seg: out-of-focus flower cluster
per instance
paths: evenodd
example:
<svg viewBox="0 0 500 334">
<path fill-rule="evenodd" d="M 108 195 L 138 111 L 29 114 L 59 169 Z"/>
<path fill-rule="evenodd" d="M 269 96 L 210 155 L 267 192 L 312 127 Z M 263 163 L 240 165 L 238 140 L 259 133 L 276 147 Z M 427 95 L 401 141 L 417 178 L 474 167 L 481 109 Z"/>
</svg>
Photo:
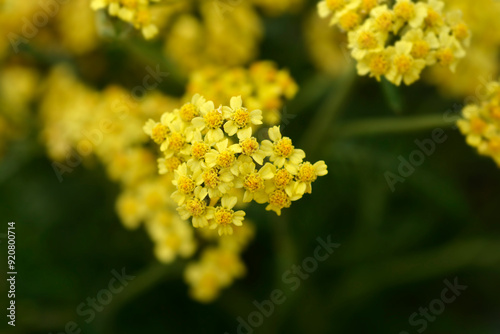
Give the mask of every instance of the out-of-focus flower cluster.
<svg viewBox="0 0 500 334">
<path fill-rule="evenodd" d="M 500 2 L 496 0 L 450 0 L 446 1 L 446 7 L 454 10 L 460 10 L 463 14 L 463 18 L 469 27 L 473 36 L 470 46 L 467 51 L 467 56 L 460 61 L 456 72 L 452 77 L 449 72 L 438 66 L 432 67 L 424 77 L 427 81 L 438 85 L 441 91 L 445 93 L 449 96 L 459 97 L 476 94 L 477 87 L 485 82 L 491 81 L 498 76 L 499 72 L 500 40 L 500 34 L 496 33 L 500 30 Z"/>
<path fill-rule="evenodd" d="M 286 99 L 290 100 L 294 97 L 298 89 L 297 85 L 287 70 L 277 68 L 276 65 L 268 61 L 259 61 L 252 64 L 248 69 L 243 67 L 223 68 L 216 66 L 209 66 L 193 72 L 190 76 L 190 80 L 186 88 L 186 94 L 189 98 L 195 94 L 201 94 L 209 100 L 213 101 L 217 105 L 229 103 L 228 96 L 235 96 L 240 95 L 249 109 L 258 109 L 262 111 L 263 123 L 273 125 L 280 123 L 282 113 L 283 101 Z"/>
<path fill-rule="evenodd" d="M 137 29 L 140 29 L 143 35 L 146 39 L 150 39 L 157 35 L 158 31 L 158 27 L 152 22 L 152 14 L 150 8 L 153 3 L 157 3 L 162 0 L 123 0 L 119 1 L 113 0 L 92 0 L 91 4 L 91 8 L 95 10 L 103 9 L 106 8 L 110 16 L 118 17 L 122 20 L 131 24 Z"/>
<path fill-rule="evenodd" d="M 496 81 L 490 83 L 487 87 L 487 96 L 480 102 L 476 104 L 470 104 L 464 107 L 462 114 L 463 118 L 456 122 L 460 130 L 466 137 L 466 141 L 470 146 L 475 147 L 480 154 L 493 158 L 500 168 L 500 83 Z"/>
<path fill-rule="evenodd" d="M 295 12 L 301 7 L 303 0 L 289 0 L 271 1 L 267 0 L 237 1 L 220 0 L 210 1 L 188 0 L 178 1 L 156 0 L 92 0 L 91 5 L 94 10 L 106 9 L 108 14 L 131 24 L 141 31 L 146 40 L 158 35 L 164 36 L 164 52 L 166 56 L 176 62 L 184 73 L 210 65 L 235 66 L 244 65 L 257 58 L 258 44 L 262 36 L 262 24 L 256 7 L 261 7 L 268 15 L 278 15 L 288 12 Z"/>
<path fill-rule="evenodd" d="M 121 190 L 116 203 L 117 213 L 126 228 L 135 229 L 143 225 L 154 243 L 154 253 L 161 262 L 169 263 L 179 257 L 191 258 L 199 247 L 200 257 L 187 265 L 185 273 L 186 282 L 190 285 L 192 297 L 204 302 L 214 300 L 221 290 L 243 275 L 246 269 L 239 256 L 253 236 L 253 225 L 248 222 L 236 230 L 231 237 L 219 238 L 217 230 L 205 229 L 194 229 L 185 217 L 187 210 L 177 212 L 178 204 L 171 198 L 171 194 L 177 192 L 174 198 L 182 197 L 174 183 L 179 185 L 179 175 L 197 164 L 201 168 L 207 163 L 204 159 L 188 162 L 176 149 L 187 133 L 179 132 L 184 123 L 171 120 L 166 153 L 173 154 L 159 160 L 161 174 L 158 173 L 156 156 L 147 145 L 148 137 L 143 130 L 144 123 L 150 118 L 159 119 L 164 114 L 166 119 L 175 113 L 164 113 L 165 110 L 178 110 L 186 120 L 198 109 L 190 109 L 188 103 L 182 106 L 179 99 L 167 96 L 156 91 L 150 91 L 139 99 L 121 86 L 109 86 L 102 91 L 93 90 L 78 80 L 68 66 L 53 68 L 48 78 L 40 85 L 42 99 L 40 103 L 41 137 L 53 162 L 52 166 L 58 177 L 66 178 L 75 169 L 82 165 L 90 166 L 99 163 L 103 165 L 109 177 L 120 185 Z M 233 84 L 242 79 L 241 91 L 256 106 L 266 106 L 269 113 L 274 106 L 279 109 L 287 96 L 293 96 L 297 88 L 293 80 L 286 71 L 279 71 L 271 62 L 254 63 L 250 68 L 220 69 L 219 80 L 205 73 L 212 73 L 207 69 L 193 72 L 187 85 L 189 90 L 205 89 L 222 101 L 230 101 L 230 97 L 235 92 Z M 217 150 L 222 148 L 218 131 L 210 132 L 211 143 L 202 128 L 192 129 L 192 138 L 197 138 L 203 131 L 210 152 L 206 153 L 217 161 Z M 245 136 L 252 128 L 240 128 L 237 117 L 225 129 L 236 135 Z M 239 190 L 233 190 L 219 203 L 230 211 L 234 205 L 234 196 Z M 259 149 L 248 156 L 250 160 L 264 155 L 263 150 Z M 38 81 L 36 74 L 28 88 Z M 256 142 L 249 138 L 249 150 Z M 158 136 L 163 132 L 151 129 Z M 28 79 L 32 77 L 27 74 L 21 77 Z M 201 97 L 194 102 L 202 103 Z M 212 171 L 216 171 L 219 167 L 213 166 Z M 182 136 L 174 135 L 177 130 Z M 199 145 L 206 141 L 202 138 Z M 218 213 L 222 220 L 223 213 Z"/>
<path fill-rule="evenodd" d="M 274 210 L 279 216 L 282 209 L 290 207 L 292 201 L 300 199 L 305 193 L 311 193 L 311 184 L 320 176 L 327 174 L 327 168 L 323 160 L 314 164 L 304 161 L 305 154 L 302 150 L 295 148 L 290 138 L 283 137 L 277 125 L 268 130 L 270 140 L 259 141 L 252 135 L 254 127 L 262 124 L 262 110 L 252 110 L 243 106 L 241 96 L 231 97 L 230 106 L 215 106 L 214 101 L 206 101 L 204 97 L 196 94 L 191 101 L 172 111 L 163 114 L 160 121 L 149 120 L 143 129 L 160 148 L 164 156 L 158 160 L 160 174 L 173 175 L 176 191 L 171 195 L 178 205 L 178 211 L 183 219 L 190 219 L 194 228 L 208 227 L 218 230 L 219 235 L 232 235 L 234 226 L 241 226 L 245 215 L 245 211 L 233 209 L 238 202 L 238 193 L 243 192 L 242 203 L 254 201 L 261 204 L 267 203 L 266 210 Z"/>
<path fill-rule="evenodd" d="M 410 0 L 397 0 L 391 8 L 383 0 L 323 0 L 317 4 L 320 17 L 330 17 L 330 25 L 336 25 L 348 33 L 348 47 L 351 51 L 351 55 L 357 62 L 358 74 L 374 76 L 378 81 L 383 76 L 396 85 L 402 82 L 409 85 L 418 80 L 423 69 L 427 66 L 431 66 L 437 63 L 454 71 L 460 59 L 465 56 L 465 49 L 469 44 L 471 35 L 469 29 L 462 19 L 460 11 L 444 12 L 444 2 L 437 0 L 420 1 L 414 2 Z"/>
</svg>

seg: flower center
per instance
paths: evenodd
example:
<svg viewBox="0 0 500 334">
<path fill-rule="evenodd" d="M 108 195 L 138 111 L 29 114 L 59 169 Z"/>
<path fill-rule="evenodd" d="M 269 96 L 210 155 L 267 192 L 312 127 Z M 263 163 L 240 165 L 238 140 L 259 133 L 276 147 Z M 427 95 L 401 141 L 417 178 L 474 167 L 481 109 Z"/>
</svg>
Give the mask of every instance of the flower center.
<svg viewBox="0 0 500 334">
<path fill-rule="evenodd" d="M 413 18 L 415 14 L 414 5 L 414 4 L 407 1 L 403 2 L 401 2 L 395 5 L 394 8 L 394 12 L 397 17 L 402 19 L 406 21 L 408 21 Z"/>
<path fill-rule="evenodd" d="M 430 49 L 429 45 L 426 41 L 422 40 L 418 40 L 413 43 L 411 54 L 414 58 L 421 59 L 426 57 L 429 53 Z"/>
<path fill-rule="evenodd" d="M 204 201 L 197 198 L 195 198 L 187 201 L 186 206 L 187 211 L 193 216 L 195 217 L 200 216 L 205 212 L 206 204 Z"/>
<path fill-rule="evenodd" d="M 291 201 L 289 197 L 284 190 L 278 189 L 277 189 L 270 194 L 269 199 L 269 203 L 272 205 L 276 206 L 281 209 L 282 208 L 286 208 L 290 206 L 291 205 Z"/>
<path fill-rule="evenodd" d="M 279 189 L 283 189 L 284 188 L 290 183 L 293 178 L 293 176 L 285 169 L 280 169 L 278 170 L 277 170 L 275 175 L 274 178 L 274 182 L 275 186 Z"/>
<path fill-rule="evenodd" d="M 181 119 L 186 122 L 191 122 L 191 120 L 199 115 L 199 113 L 197 110 L 196 106 L 191 103 L 185 103 L 181 108 L 179 112 Z"/>
<path fill-rule="evenodd" d="M 340 27 L 346 31 L 348 31 L 352 30 L 359 25 L 361 21 L 361 17 L 354 11 L 348 11 L 340 17 L 339 21 Z"/>
<path fill-rule="evenodd" d="M 169 139 L 170 143 L 169 144 L 169 148 L 172 150 L 177 152 L 181 150 L 185 143 L 185 141 L 184 137 L 181 133 L 175 132 L 174 132 L 170 135 Z"/>
<path fill-rule="evenodd" d="M 376 47 L 377 45 L 377 40 L 375 36 L 372 32 L 368 31 L 362 31 L 359 36 L 358 39 L 358 43 L 362 49 L 372 49 Z"/>
<path fill-rule="evenodd" d="M 374 8 L 378 5 L 378 0 L 362 0 L 361 7 L 362 12 L 366 14 L 367 13 L 368 13 Z"/>
<path fill-rule="evenodd" d="M 234 153 L 230 150 L 229 149 L 224 151 L 219 154 L 216 160 L 217 165 L 221 167 L 222 168 L 229 168 L 233 163 L 235 159 L 235 157 Z"/>
<path fill-rule="evenodd" d="M 250 192 L 254 192 L 264 188 L 264 181 L 261 176 L 257 173 L 253 173 L 245 177 L 244 184 L 245 189 L 249 190 Z"/>
<path fill-rule="evenodd" d="M 214 217 L 215 220 L 217 224 L 222 225 L 227 225 L 232 223 L 234 211 L 223 207 L 218 207 L 215 212 Z"/>
<path fill-rule="evenodd" d="M 279 156 L 287 158 L 291 155 L 294 149 L 291 139 L 287 137 L 284 137 L 278 141 L 274 146 L 274 152 Z"/>
<path fill-rule="evenodd" d="M 375 21 L 377 28 L 382 31 L 386 32 L 390 30 L 392 26 L 393 16 L 392 12 L 386 11 L 377 17 Z"/>
<path fill-rule="evenodd" d="M 378 76 L 385 74 L 388 71 L 389 67 L 389 61 L 387 57 L 384 53 L 380 53 L 375 55 L 370 59 L 369 67 L 371 72 L 375 75 Z"/>
<path fill-rule="evenodd" d="M 192 146 L 191 148 L 192 156 L 199 160 L 200 159 L 204 158 L 205 154 L 208 152 L 209 148 L 207 144 L 202 142 L 195 142 Z"/>
<path fill-rule="evenodd" d="M 486 124 L 481 118 L 475 117 L 470 120 L 470 123 L 471 131 L 476 134 L 481 134 L 483 133 L 485 128 L 486 128 Z"/>
<path fill-rule="evenodd" d="M 395 66 L 399 73 L 407 73 L 411 68 L 413 63 L 413 59 L 406 55 L 402 54 L 395 57 L 394 62 Z"/>
<path fill-rule="evenodd" d="M 449 48 L 446 48 L 439 50 L 436 55 L 437 58 L 440 65 L 445 66 L 450 66 L 453 62 L 455 58 L 453 53 L 451 49 Z"/>
<path fill-rule="evenodd" d="M 180 176 L 177 182 L 177 185 L 180 192 L 185 194 L 189 194 L 193 192 L 196 186 L 194 181 L 190 178 L 186 176 Z"/>
<path fill-rule="evenodd" d="M 453 29 L 453 33 L 457 39 L 462 40 L 466 39 L 469 35 L 469 32 L 467 26 L 463 23 L 459 23 L 461 24 L 457 24 Z"/>
<path fill-rule="evenodd" d="M 158 144 L 160 144 L 164 142 L 168 135 L 169 131 L 168 127 L 162 124 L 158 124 L 153 127 L 151 136 L 154 142 Z"/>
<path fill-rule="evenodd" d="M 242 153 L 246 155 L 251 155 L 257 151 L 259 147 L 259 145 L 255 138 L 251 137 L 253 138 L 248 138 L 244 140 L 240 143 L 240 145 L 242 149 Z"/>
<path fill-rule="evenodd" d="M 176 170 L 181 163 L 182 162 L 179 157 L 173 156 L 171 158 L 165 159 L 164 164 L 167 170 L 168 171 L 172 171 Z"/>
<path fill-rule="evenodd" d="M 441 15 L 433 9 L 429 7 L 428 11 L 427 16 L 425 19 L 425 23 L 426 23 L 428 27 L 433 28 L 441 26 L 443 23 L 443 19 Z"/>
<path fill-rule="evenodd" d="M 235 124 L 236 124 L 238 128 L 242 128 L 246 127 L 250 119 L 250 114 L 246 109 L 238 108 L 233 115 L 233 120 Z"/>
<path fill-rule="evenodd" d="M 217 129 L 221 127 L 223 123 L 224 120 L 222 114 L 219 110 L 213 110 L 209 112 L 204 116 L 204 117 L 206 124 L 209 129 Z"/>
<path fill-rule="evenodd" d="M 217 168 L 213 168 L 206 170 L 202 175 L 202 177 L 204 181 L 205 186 L 209 187 L 210 188 L 215 188 L 219 185 L 220 181 L 220 180 Z"/>
<path fill-rule="evenodd" d="M 303 182 L 307 182 L 307 183 L 315 181 L 317 177 L 314 167 L 309 162 L 305 162 L 299 169 L 297 177 L 299 181 Z"/>
</svg>

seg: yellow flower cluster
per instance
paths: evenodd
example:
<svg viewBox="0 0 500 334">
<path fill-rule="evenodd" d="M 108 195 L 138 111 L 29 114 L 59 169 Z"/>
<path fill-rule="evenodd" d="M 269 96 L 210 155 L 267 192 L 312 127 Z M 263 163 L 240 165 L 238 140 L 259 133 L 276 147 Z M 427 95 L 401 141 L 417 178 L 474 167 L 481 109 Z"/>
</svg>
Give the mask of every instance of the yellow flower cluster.
<svg viewBox="0 0 500 334">
<path fill-rule="evenodd" d="M 347 48 L 347 35 L 338 29 L 329 29 L 328 22 L 319 17 L 316 11 L 312 11 L 308 15 L 305 21 L 303 31 L 304 38 L 306 45 L 306 49 L 313 64 L 321 73 L 325 73 L 334 77 L 341 75 L 350 70 L 350 66 L 346 66 L 352 61 L 352 59 Z"/>
<path fill-rule="evenodd" d="M 463 18 L 470 28 L 472 35 L 471 44 L 467 51 L 467 57 L 461 60 L 458 71 L 453 75 L 444 69 L 438 66 L 432 67 L 425 77 L 426 80 L 439 86 L 440 90 L 448 96 L 458 97 L 462 97 L 470 95 L 475 95 L 477 87 L 485 81 L 492 81 L 499 73 L 500 68 L 498 60 L 500 56 L 500 34 L 492 33 L 500 30 L 500 2 L 496 0 L 449 0 L 445 2 L 447 7 L 453 10 L 460 10 L 463 14 Z"/>
<path fill-rule="evenodd" d="M 469 44 L 471 33 L 461 17 L 461 12 L 457 11 L 444 13 L 444 2 L 437 0 L 420 1 L 414 2 L 410 0 L 397 0 L 391 8 L 381 0 L 324 0 L 318 3 L 318 12 L 321 17 L 331 16 L 330 25 L 337 25 L 343 30 L 348 32 L 348 47 L 351 51 L 352 57 L 357 60 L 357 70 L 360 75 L 369 75 L 379 80 L 383 76 L 396 85 L 400 85 L 403 81 L 407 86 L 418 80 L 423 69 L 427 66 L 431 66 L 437 63 L 454 71 L 460 59 L 465 56 L 465 48 Z"/>
<path fill-rule="evenodd" d="M 99 93 L 78 81 L 68 67 L 55 67 L 46 80 L 41 84 L 43 97 L 40 103 L 40 112 L 42 127 L 42 138 L 52 159 L 54 171 L 65 179 L 81 164 L 88 166 L 98 162 L 103 165 L 110 179 L 118 183 L 121 189 L 116 202 L 116 211 L 124 226 L 129 229 L 136 229 L 143 225 L 154 244 L 154 254 L 161 262 L 169 263 L 180 257 L 190 259 L 201 245 L 207 245 L 200 249 L 201 256 L 186 267 L 185 278 L 190 287 L 193 298 L 205 302 L 213 300 L 221 290 L 243 275 L 245 271 L 240 255 L 253 235 L 252 225 L 247 222 L 235 231 L 231 238 L 220 238 L 216 230 L 206 229 L 193 229 L 190 222 L 184 219 L 199 204 L 203 206 L 211 203 L 197 202 L 194 193 L 200 195 L 200 190 L 193 190 L 193 200 L 177 212 L 178 204 L 169 195 L 176 192 L 175 199 L 183 196 L 176 185 L 182 185 L 181 173 L 191 173 L 191 167 L 205 168 L 209 164 L 216 173 L 219 153 L 223 143 L 214 146 L 208 139 L 209 128 L 197 108 L 191 108 L 186 104 L 180 108 L 181 104 L 177 99 L 153 91 L 138 99 L 133 97 L 125 88 L 111 85 Z M 231 83 L 238 80 L 240 74 L 249 78 L 242 89 L 254 105 L 267 105 L 273 95 L 265 90 L 279 90 L 278 96 L 291 94 L 284 83 L 290 80 L 295 91 L 295 84 L 285 71 L 279 71 L 267 61 L 251 66 L 252 70 L 242 69 L 229 69 L 218 73 L 220 77 L 230 80 L 213 91 L 211 85 L 218 85 L 214 80 L 203 84 L 192 77 L 188 86 L 201 88 L 205 87 L 222 101 L 230 101 Z M 155 155 L 145 144 L 149 139 L 142 127 L 149 118 L 158 119 L 163 115 L 161 110 L 178 110 L 162 117 L 171 125 L 166 135 L 159 126 L 154 132 L 156 140 L 166 147 L 165 152 L 173 155 L 156 160 Z M 12 73 L 3 71 L 5 90 L 16 89 L 12 97 L 21 97 L 20 93 L 33 91 L 35 82 L 31 75 L 12 68 Z M 251 127 L 241 127 L 242 118 L 235 117 L 218 131 L 211 131 L 210 137 L 214 142 L 222 134 L 229 139 L 226 129 L 236 137 L 249 135 Z M 189 153 L 200 157 L 206 147 L 206 157 L 188 162 L 180 152 L 188 153 L 182 143 L 187 134 L 201 140 L 191 146 Z M 244 160 L 264 158 L 262 147 L 252 153 L 252 146 L 259 143 L 251 139 L 248 143 L 247 159 L 238 156 L 239 165 Z M 233 195 L 243 196 L 243 184 L 237 190 L 232 188 L 220 206 L 232 211 Z M 195 117 L 199 128 L 205 122 L 205 129 L 187 129 Z M 260 114 L 257 110 L 249 119 L 259 124 Z M 182 123 L 169 118 L 175 115 L 182 118 Z M 191 101 L 198 105 L 203 101 L 199 97 Z M 196 223 L 203 225 L 205 220 L 192 218 Z M 241 172 L 251 174 L 247 166 Z M 168 143 L 160 142 L 165 134 Z M 209 178 L 217 174 L 206 173 L 205 177 Z M 224 212 L 219 209 L 219 215 L 223 220 Z M 24 77 L 20 84 L 11 85 Z M 237 180 L 231 172 L 232 181 Z M 235 110 L 226 108 L 231 114 Z M 203 200 L 210 198 L 208 193 Z M 212 194 L 218 190 L 212 189 Z"/>
<path fill-rule="evenodd" d="M 192 6 L 187 6 L 174 17 L 168 30 L 165 35 L 164 53 L 166 57 L 172 59 L 186 72 L 210 65 L 236 66 L 246 64 L 257 56 L 258 44 L 262 36 L 262 26 L 257 10 L 246 1 L 242 1 L 233 6 L 219 0 L 217 1 L 200 1 Z"/>
<path fill-rule="evenodd" d="M 0 1 L 0 34 L 5 37 L 0 40 L 0 58 L 6 56 L 9 51 L 18 52 L 29 44 L 30 48 L 36 49 L 37 52 L 49 50 L 80 55 L 94 50 L 99 43 L 94 13 L 89 7 L 88 0 L 74 0 L 58 3 L 58 1 L 49 1 L 25 0 L 21 1 L 11 0 Z"/>
<path fill-rule="evenodd" d="M 158 27 L 152 22 L 151 5 L 159 2 L 162 0 L 92 0 L 91 7 L 94 10 L 98 10 L 106 8 L 109 14 L 109 15 L 117 17 L 124 21 L 132 24 L 136 29 L 140 29 L 145 39 L 150 39 L 156 36 L 158 32 Z"/>
<path fill-rule="evenodd" d="M 225 69 L 217 66 L 210 66 L 194 71 L 190 76 L 186 89 L 185 100 L 189 99 L 195 94 L 201 94 L 209 100 L 213 101 L 216 105 L 229 103 L 228 97 L 240 95 L 249 109 L 258 109 L 262 111 L 263 121 L 266 124 L 273 125 L 278 124 L 281 120 L 282 108 L 284 99 L 292 99 L 299 88 L 287 70 L 279 70 L 273 62 L 267 61 L 260 61 L 252 63 L 249 68 L 237 67 Z"/>
<path fill-rule="evenodd" d="M 251 110 L 243 107 L 241 96 L 231 97 L 230 106 L 217 106 L 196 93 L 191 100 L 180 108 L 163 114 L 160 121 L 149 120 L 143 129 L 159 147 L 165 157 L 159 158 L 159 170 L 161 174 L 173 173 L 176 191 L 172 193 L 172 197 L 178 205 L 178 211 L 183 219 L 191 219 L 195 228 L 209 227 L 218 230 L 219 235 L 233 234 L 233 226 L 241 226 L 245 215 L 243 210 L 233 210 L 238 202 L 237 192 L 244 191 L 242 202 L 267 203 L 266 210 L 273 210 L 280 216 L 282 208 L 288 208 L 292 202 L 311 192 L 311 184 L 319 176 L 327 174 L 327 167 L 322 160 L 314 164 L 303 161 L 306 153 L 294 147 L 290 138 L 282 136 L 278 126 L 270 128 L 268 132 L 270 140 L 264 140 L 260 143 L 252 134 L 254 126 L 262 124 L 262 110 Z"/>
<path fill-rule="evenodd" d="M 40 112 L 42 119 L 42 138 L 46 145 L 50 157 L 56 161 L 52 165 L 57 176 L 63 180 L 83 164 L 89 165 L 96 159 L 103 164 L 110 179 L 120 184 L 121 190 L 116 203 L 117 212 L 125 228 L 136 229 L 143 223 L 154 245 L 154 251 L 157 258 L 166 263 L 173 261 L 177 256 L 186 257 L 191 256 L 197 247 L 192 228 L 176 214 L 175 205 L 164 190 L 169 187 L 173 189 L 171 177 L 158 175 L 154 154 L 143 145 L 149 138 L 142 132 L 142 126 L 148 117 L 159 117 L 159 110 L 172 108 L 178 104 L 177 100 L 154 92 L 149 93 L 140 101 L 135 101 L 125 89 L 112 85 L 101 92 L 94 91 L 77 80 L 67 67 L 55 67 L 44 85 L 44 96 L 40 106 Z"/>
<path fill-rule="evenodd" d="M 480 154 L 493 158 L 500 168 L 500 82 L 490 82 L 487 88 L 487 95 L 479 104 L 470 104 L 464 107 L 462 114 L 463 118 L 456 122 L 460 130 L 466 137 L 466 141 L 470 146 L 475 147 Z"/>
</svg>

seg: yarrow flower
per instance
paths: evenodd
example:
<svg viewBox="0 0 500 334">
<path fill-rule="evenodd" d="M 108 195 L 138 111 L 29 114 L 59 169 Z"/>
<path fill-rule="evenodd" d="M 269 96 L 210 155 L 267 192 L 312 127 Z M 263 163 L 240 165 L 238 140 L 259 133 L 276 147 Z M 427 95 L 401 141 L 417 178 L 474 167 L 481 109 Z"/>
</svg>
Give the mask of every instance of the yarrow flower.
<svg viewBox="0 0 500 334">
<path fill-rule="evenodd" d="M 392 83 L 399 86 L 403 81 L 407 86 L 418 80 L 423 69 L 436 63 L 455 72 L 459 60 L 465 57 L 465 48 L 469 46 L 471 34 L 467 26 L 463 21 L 459 11 L 444 13 L 444 2 L 437 0 L 418 1 L 414 2 L 410 0 L 397 0 L 390 9 L 382 0 L 363 1 L 357 0 L 323 0 L 318 3 L 318 12 L 320 17 L 330 17 L 330 25 L 336 25 L 348 34 L 348 44 L 352 57 L 357 60 L 357 70 L 359 75 L 369 75 L 379 80 L 383 76 Z"/>
<path fill-rule="evenodd" d="M 466 105 L 462 112 L 462 118 L 456 122 L 462 134 L 466 136 L 466 142 L 471 146 L 476 148 L 479 154 L 492 157 L 500 168 L 500 83 L 497 81 L 488 84 L 487 89 L 487 96 L 479 103 Z"/>
<path fill-rule="evenodd" d="M 305 152 L 295 147 L 289 137 L 282 136 L 278 125 L 268 129 L 269 140 L 263 140 L 260 144 L 252 134 L 255 126 L 261 125 L 261 111 L 248 109 L 244 105 L 240 95 L 230 98 L 230 106 L 215 106 L 214 101 L 208 101 L 196 94 L 191 100 L 180 108 L 163 114 L 159 123 L 149 119 L 143 129 L 159 147 L 164 156 L 158 159 L 159 173 L 171 176 L 176 190 L 170 195 L 178 206 L 178 211 L 182 219 L 191 219 L 193 227 L 216 229 L 219 235 L 228 235 L 233 234 L 234 229 L 243 225 L 245 214 L 244 210 L 234 210 L 240 197 L 244 203 L 254 201 L 261 204 L 267 204 L 266 209 L 275 211 L 279 216 L 282 209 L 290 207 L 292 201 L 298 200 L 306 193 L 311 193 L 311 184 L 316 178 L 327 174 L 327 167 L 322 160 L 313 165 L 305 160 Z"/>
<path fill-rule="evenodd" d="M 152 21 L 152 17 L 150 7 L 151 3 L 158 2 L 161 0 L 92 0 L 91 7 L 94 10 L 107 9 L 110 16 L 114 16 L 124 21 L 132 24 L 136 29 L 140 29 L 145 39 L 150 39 L 154 37 L 158 34 L 158 28 Z"/>
</svg>

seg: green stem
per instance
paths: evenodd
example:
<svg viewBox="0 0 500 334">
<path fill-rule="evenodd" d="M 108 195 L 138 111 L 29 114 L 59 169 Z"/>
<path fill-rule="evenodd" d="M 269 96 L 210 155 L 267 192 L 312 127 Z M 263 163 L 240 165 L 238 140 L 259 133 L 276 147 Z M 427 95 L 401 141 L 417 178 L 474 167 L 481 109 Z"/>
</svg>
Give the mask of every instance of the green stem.
<svg viewBox="0 0 500 334">
<path fill-rule="evenodd" d="M 380 118 L 366 119 L 357 121 L 347 122 L 343 124 L 338 124 L 332 132 L 334 137 L 351 137 L 377 135 L 397 134 L 430 130 L 438 128 L 449 128 L 455 125 L 454 122 L 447 120 L 441 115 L 425 115 L 421 116 L 401 117 Z"/>
<path fill-rule="evenodd" d="M 334 91 L 329 95 L 316 113 L 302 137 L 302 140 L 299 147 L 303 149 L 310 154 L 316 150 L 321 142 L 331 130 L 333 123 L 340 113 L 341 109 L 351 90 L 354 85 L 357 75 L 355 70 L 353 69 L 346 73 L 338 83 L 339 84 L 333 86 Z"/>
</svg>

